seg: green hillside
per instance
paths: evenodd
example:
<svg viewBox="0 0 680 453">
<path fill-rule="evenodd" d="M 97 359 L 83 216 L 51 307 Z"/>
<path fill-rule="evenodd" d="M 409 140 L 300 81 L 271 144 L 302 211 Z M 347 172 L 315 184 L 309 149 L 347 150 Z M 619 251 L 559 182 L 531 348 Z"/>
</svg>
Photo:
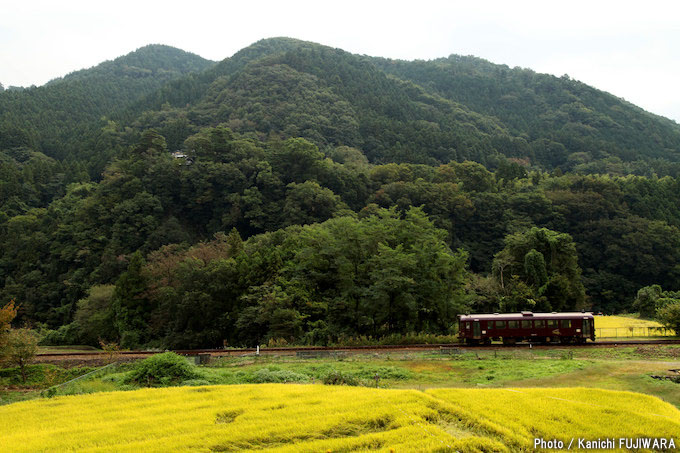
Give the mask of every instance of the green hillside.
<svg viewBox="0 0 680 453">
<path fill-rule="evenodd" d="M 343 144 L 361 149 L 372 162 L 446 163 L 451 160 L 474 160 L 495 168 L 501 156 L 519 159 L 548 170 L 622 174 L 677 173 L 680 144 L 680 126 L 672 121 L 646 112 L 614 96 L 565 77 L 559 78 L 522 69 L 496 65 L 477 58 L 453 56 L 445 59 L 407 62 L 360 56 L 317 44 L 284 38 L 275 38 L 258 42 L 223 61 L 210 70 L 175 82 L 136 106 L 135 113 L 147 112 L 143 126 L 172 128 L 164 117 L 180 118 L 197 127 L 226 123 L 236 132 L 257 132 L 264 136 L 274 134 L 283 138 L 302 136 L 321 146 Z M 175 116 L 160 111 L 164 102 L 176 109 Z"/>
<path fill-rule="evenodd" d="M 548 167 L 559 166 L 565 170 L 571 169 L 581 161 L 589 162 L 614 157 L 626 162 L 647 158 L 661 158 L 677 161 L 680 156 L 680 126 L 673 121 L 647 112 L 611 94 L 599 90 L 565 76 L 559 77 L 537 73 L 531 70 L 497 65 L 478 58 L 453 55 L 449 57 L 426 62 L 418 61 L 409 62 L 380 59 L 372 60 L 385 72 L 406 80 L 410 80 L 443 97 L 465 105 L 475 112 L 497 118 L 513 135 L 525 138 L 531 144 L 529 153 L 515 157 L 530 157 Z M 585 153 L 577 158 L 573 153 Z M 512 150 L 500 151 L 507 155 Z"/>
<path fill-rule="evenodd" d="M 680 302 L 680 193 L 680 126 L 576 81 L 496 65 L 470 57 L 408 62 L 360 56 L 317 44 L 284 38 L 262 40 L 216 64 L 166 46 L 151 46 L 37 88 L 0 93 L 0 303 L 14 299 L 22 306 L 17 320 L 44 327 L 48 343 L 96 343 L 100 338 L 129 347 L 204 347 L 272 341 L 319 344 L 351 337 L 391 338 L 411 332 L 450 336 L 458 313 L 469 311 L 566 310 L 639 311 L 651 317 L 662 307 Z"/>
<path fill-rule="evenodd" d="M 150 45 L 92 68 L 78 71 L 61 78 L 53 80 L 41 87 L 34 87 L 18 91 L 5 91 L 0 94 L 0 150 L 20 146 L 27 146 L 43 152 L 47 155 L 61 159 L 74 156 L 87 160 L 96 158 L 85 149 L 84 138 L 91 138 L 102 126 L 100 119 L 126 107 L 145 95 L 154 92 L 169 81 L 190 73 L 204 70 L 213 63 L 198 56 L 168 46 Z"/>
<path fill-rule="evenodd" d="M 25 144 L 56 158 L 77 154 L 82 158 L 100 160 L 103 149 L 84 149 L 82 137 L 86 130 L 93 146 L 105 138 L 107 123 L 99 121 L 102 115 L 113 119 L 120 130 L 132 126 L 132 132 L 154 126 L 167 138 L 171 148 L 182 148 L 183 140 L 203 127 L 225 123 L 236 132 L 253 132 L 261 136 L 304 137 L 321 147 L 340 145 L 356 147 L 375 163 L 400 162 L 434 164 L 473 159 L 494 169 L 504 155 L 547 170 L 621 174 L 677 174 L 680 155 L 680 125 L 647 112 L 615 96 L 566 77 L 558 77 L 495 64 L 473 57 L 452 56 L 430 61 L 398 61 L 356 55 L 322 45 L 286 38 L 261 40 L 214 65 L 198 56 L 165 46 L 147 46 L 128 55 L 29 90 L 4 92 L 0 99 L 1 149 Z"/>
</svg>

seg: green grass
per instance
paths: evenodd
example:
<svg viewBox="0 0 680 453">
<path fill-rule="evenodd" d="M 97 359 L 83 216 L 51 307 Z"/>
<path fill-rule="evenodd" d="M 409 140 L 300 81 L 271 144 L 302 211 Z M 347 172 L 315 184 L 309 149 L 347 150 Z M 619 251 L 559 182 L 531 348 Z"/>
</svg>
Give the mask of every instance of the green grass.
<svg viewBox="0 0 680 453">
<path fill-rule="evenodd" d="M 42 354 L 53 353 L 69 353 L 92 352 L 101 352 L 101 349 L 86 345 L 70 345 L 66 346 L 38 346 L 38 353 Z"/>
<path fill-rule="evenodd" d="M 361 385 L 375 385 L 375 378 L 377 374 L 379 383 L 383 386 L 389 386 L 396 382 L 408 381 L 414 378 L 413 373 L 406 367 L 396 365 L 383 359 L 375 361 L 341 361 L 324 359 L 275 361 L 270 358 L 262 361 L 257 360 L 245 362 L 238 360 L 220 360 L 210 367 L 202 368 L 203 379 L 211 384 L 279 383 L 309 383 L 320 382 L 332 373 L 340 373 L 351 378 Z"/>
<path fill-rule="evenodd" d="M 7 386 L 27 388 L 47 387 L 65 382 L 95 369 L 88 367 L 82 367 L 66 369 L 50 364 L 33 364 L 26 367 L 27 382 L 23 382 L 20 371 L 18 367 L 0 369 L 0 387 L 9 387 Z"/>
<path fill-rule="evenodd" d="M 3 405 L 17 402 L 30 400 L 38 398 L 40 395 L 40 391 L 36 390 L 19 390 L 15 389 L 13 390 L 0 390 L 0 406 Z"/>
<path fill-rule="evenodd" d="M 26 367 L 27 381 L 23 382 L 20 371 L 18 367 L 0 369 L 0 405 L 26 400 L 33 399 L 40 396 L 40 392 L 49 387 L 63 383 L 82 375 L 92 370 L 92 368 L 84 367 L 66 369 L 50 364 L 33 364 Z"/>
<path fill-rule="evenodd" d="M 372 387 L 376 385 L 375 375 L 379 377 L 377 384 L 381 388 L 420 389 L 448 387 L 469 388 L 528 387 L 569 387 L 576 386 L 635 391 L 655 396 L 680 407 L 680 385 L 650 378 L 651 374 L 669 374 L 668 370 L 680 368 L 680 345 L 651 346 L 629 346 L 614 348 L 537 348 L 533 349 L 465 350 L 459 354 L 447 355 L 434 352 L 421 352 L 405 354 L 364 354 L 335 358 L 302 358 L 287 356 L 256 356 L 215 358 L 209 366 L 197 368 L 198 375 L 179 384 L 186 385 L 276 383 L 321 383 L 329 376 L 341 377 L 341 381 Z M 0 390 L 0 404 L 38 397 L 41 390 L 66 381 L 90 370 L 77 368 L 66 370 L 50 365 L 32 365 L 29 369 L 29 383 L 21 385 L 18 369 L 0 370 L 0 389 L 10 387 L 9 391 Z M 55 394 L 64 395 L 135 389 L 134 385 L 126 384 L 125 379 L 133 364 L 121 364 L 90 377 L 56 388 Z"/>
<path fill-rule="evenodd" d="M 668 374 L 668 369 L 677 368 L 680 363 L 676 362 L 623 361 L 592 361 L 588 366 L 581 369 L 547 378 L 541 376 L 520 380 L 507 382 L 507 386 L 522 387 L 570 387 L 574 386 L 615 390 L 621 390 L 638 392 L 655 396 L 680 408 L 680 385 L 666 380 L 659 380 L 649 377 L 653 375 L 661 375 Z"/>
<path fill-rule="evenodd" d="M 520 381 L 538 376 L 547 378 L 585 368 L 589 362 L 580 360 L 564 360 L 556 359 L 534 360 L 521 360 L 487 359 L 485 360 L 446 362 L 411 362 L 408 366 L 415 370 L 419 370 L 421 385 L 433 384 L 460 387 L 498 387 L 512 381 Z M 429 374 L 425 370 L 430 370 Z"/>
</svg>

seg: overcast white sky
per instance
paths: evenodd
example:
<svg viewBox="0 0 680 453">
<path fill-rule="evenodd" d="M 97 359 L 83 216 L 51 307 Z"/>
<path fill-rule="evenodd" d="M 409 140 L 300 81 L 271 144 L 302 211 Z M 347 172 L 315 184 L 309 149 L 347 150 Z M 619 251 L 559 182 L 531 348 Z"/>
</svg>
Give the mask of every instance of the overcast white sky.
<svg viewBox="0 0 680 453">
<path fill-rule="evenodd" d="M 507 1 L 476 0 L 454 1 L 320 1 L 170 1 L 120 0 L 111 2 L 87 1 L 0 0 L 0 84 L 21 86 L 40 85 L 56 77 L 109 60 L 151 43 L 171 45 L 213 60 L 221 60 L 259 39 L 277 36 L 294 37 L 340 48 L 354 53 L 405 59 L 429 59 L 456 54 L 480 56 L 491 61 L 558 75 L 565 74 L 630 101 L 649 111 L 680 121 L 680 91 L 676 88 L 680 75 L 680 2 L 674 1 Z"/>
</svg>

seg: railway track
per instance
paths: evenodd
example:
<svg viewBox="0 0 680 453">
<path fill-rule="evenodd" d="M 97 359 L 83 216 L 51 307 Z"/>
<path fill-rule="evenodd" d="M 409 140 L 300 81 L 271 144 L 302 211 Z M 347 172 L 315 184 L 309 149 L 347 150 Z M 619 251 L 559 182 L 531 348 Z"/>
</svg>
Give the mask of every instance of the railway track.
<svg viewBox="0 0 680 453">
<path fill-rule="evenodd" d="M 636 345 L 667 345 L 680 344 L 680 339 L 671 339 L 667 340 L 646 340 L 602 341 L 590 342 L 579 345 L 547 344 L 533 344 L 523 343 L 512 345 L 495 344 L 482 346 L 475 346 L 454 343 L 444 344 L 387 345 L 332 347 L 313 346 L 303 347 L 272 347 L 258 349 L 260 355 L 288 355 L 300 352 L 346 352 L 359 353 L 424 351 L 456 348 L 460 349 L 479 350 L 497 349 L 501 350 L 537 348 L 541 349 L 552 348 L 581 348 L 604 347 L 616 347 Z M 63 359 L 88 360 L 94 360 L 109 357 L 108 353 L 93 351 L 85 351 L 81 352 L 64 352 L 42 353 L 37 354 L 39 361 L 46 361 Z M 232 349 L 214 349 L 172 350 L 178 354 L 190 356 L 202 354 L 209 354 L 213 356 L 236 356 L 254 354 L 258 353 L 256 348 L 236 348 Z M 117 355 L 130 358 L 140 358 L 160 353 L 166 351 L 119 351 Z"/>
</svg>

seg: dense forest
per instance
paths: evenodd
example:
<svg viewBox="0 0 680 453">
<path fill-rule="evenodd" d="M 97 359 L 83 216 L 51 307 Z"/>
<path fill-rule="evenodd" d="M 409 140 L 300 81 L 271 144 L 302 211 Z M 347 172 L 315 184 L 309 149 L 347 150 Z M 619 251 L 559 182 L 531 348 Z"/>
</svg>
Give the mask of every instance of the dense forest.
<svg viewBox="0 0 680 453">
<path fill-rule="evenodd" d="M 675 300 L 680 273 L 680 126 L 579 82 L 459 56 L 430 61 L 397 61 L 361 56 L 307 42 L 281 38 L 260 41 L 217 64 L 166 46 L 147 46 L 125 56 L 38 87 L 0 91 L 0 306 L 13 298 L 20 307 L 17 321 L 43 330 L 45 343 L 96 343 L 100 340 L 120 342 L 123 346 L 201 347 L 256 344 L 269 341 L 321 344 L 359 336 L 376 338 L 411 333 L 451 334 L 457 313 L 524 310 L 549 311 L 589 309 L 608 312 L 642 311 L 653 317 L 656 305 Z"/>
</svg>

